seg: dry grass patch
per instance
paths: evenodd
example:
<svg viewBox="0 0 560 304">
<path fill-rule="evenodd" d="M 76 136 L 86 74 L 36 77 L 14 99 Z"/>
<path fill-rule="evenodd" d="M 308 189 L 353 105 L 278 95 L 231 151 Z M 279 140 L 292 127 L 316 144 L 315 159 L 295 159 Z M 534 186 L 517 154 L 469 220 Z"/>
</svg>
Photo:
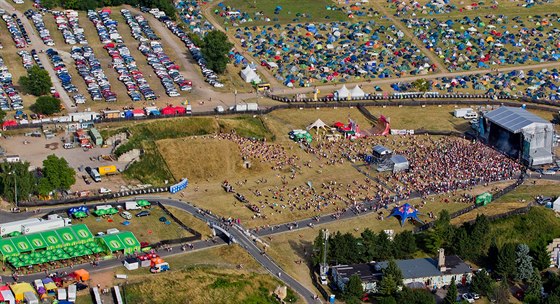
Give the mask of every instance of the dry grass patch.
<svg viewBox="0 0 560 304">
<path fill-rule="evenodd" d="M 161 154 L 165 160 L 173 175 L 178 180 L 183 177 L 188 176 L 190 180 L 195 181 L 226 179 L 235 176 L 236 172 L 242 169 L 242 161 L 239 156 L 240 152 L 238 147 L 235 143 L 230 141 L 207 138 L 183 138 L 181 139 L 166 139 L 158 141 L 156 143 Z"/>
<path fill-rule="evenodd" d="M 203 240 L 212 237 L 212 232 L 210 228 L 206 223 L 195 217 L 189 213 L 182 210 L 178 208 L 172 207 L 165 207 L 184 224 L 187 226 L 200 233 Z"/>
<path fill-rule="evenodd" d="M 319 118 L 328 125 L 331 125 L 335 122 L 339 121 L 344 123 L 348 123 L 348 118 L 355 120 L 360 126 L 362 128 L 368 128 L 371 124 L 355 107 L 342 107 L 340 108 L 328 108 L 306 109 L 296 110 L 290 109 L 273 111 L 268 116 L 276 119 L 284 123 L 283 135 L 293 129 L 303 129 Z"/>
</svg>

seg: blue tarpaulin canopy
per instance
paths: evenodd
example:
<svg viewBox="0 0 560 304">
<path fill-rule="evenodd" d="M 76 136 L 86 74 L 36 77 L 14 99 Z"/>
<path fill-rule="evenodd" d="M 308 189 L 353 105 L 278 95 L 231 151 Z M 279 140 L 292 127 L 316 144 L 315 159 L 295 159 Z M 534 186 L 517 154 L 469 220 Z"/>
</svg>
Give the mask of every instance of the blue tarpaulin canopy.
<svg viewBox="0 0 560 304">
<path fill-rule="evenodd" d="M 411 218 L 421 223 L 423 222 L 418 218 L 418 211 L 407 203 L 406 204 L 394 208 L 389 217 L 393 216 L 394 217 L 399 217 L 401 226 L 403 226 L 405 222 L 408 218 Z"/>
</svg>

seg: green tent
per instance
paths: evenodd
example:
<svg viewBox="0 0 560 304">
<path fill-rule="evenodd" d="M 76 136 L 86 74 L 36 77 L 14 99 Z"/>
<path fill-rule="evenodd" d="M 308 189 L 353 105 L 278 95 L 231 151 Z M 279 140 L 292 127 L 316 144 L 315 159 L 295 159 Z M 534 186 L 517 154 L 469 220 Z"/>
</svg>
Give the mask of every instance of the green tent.
<svg viewBox="0 0 560 304">
<path fill-rule="evenodd" d="M 87 217 L 87 213 L 86 213 L 82 211 L 78 211 L 80 212 L 76 212 L 72 214 L 74 217 L 74 218 L 78 219 Z"/>
<path fill-rule="evenodd" d="M 111 208 L 107 210 L 107 214 L 113 215 L 119 213 L 118 209 L 115 208 Z"/>
<path fill-rule="evenodd" d="M 105 209 L 101 209 L 94 211 L 94 212 L 96 216 L 102 216 L 108 214 L 107 210 Z"/>
<path fill-rule="evenodd" d="M 492 201 L 492 194 L 486 192 L 482 194 L 477 196 L 476 199 L 476 205 L 479 206 L 484 206 L 486 205 Z"/>
<path fill-rule="evenodd" d="M 149 206 L 152 204 L 149 201 L 145 200 L 139 200 L 138 199 L 137 204 L 139 207 L 144 207 Z"/>
<path fill-rule="evenodd" d="M 140 251 L 140 243 L 136 238 L 133 233 L 129 232 L 119 232 L 121 233 L 104 235 L 97 238 L 101 243 L 101 245 L 105 248 L 107 252 L 111 252 L 122 251 L 126 254 L 131 254 L 135 252 Z"/>
</svg>

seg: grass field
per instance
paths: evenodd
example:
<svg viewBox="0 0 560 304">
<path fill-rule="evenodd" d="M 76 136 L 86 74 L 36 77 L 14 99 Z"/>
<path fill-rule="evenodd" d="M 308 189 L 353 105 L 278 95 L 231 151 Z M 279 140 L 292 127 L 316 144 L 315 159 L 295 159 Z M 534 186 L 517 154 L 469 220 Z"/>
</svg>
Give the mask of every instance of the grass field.
<svg viewBox="0 0 560 304">
<path fill-rule="evenodd" d="M 117 273 L 126 273 L 129 277 L 126 289 L 127 303 L 275 303 L 269 296 L 274 289 L 281 284 L 264 270 L 246 251 L 236 245 L 229 246 L 224 245 L 217 247 L 195 252 L 176 255 L 165 259 L 171 265 L 171 271 L 164 274 L 153 275 L 145 268 L 134 271 L 128 271 L 123 267 L 106 271 L 107 272 L 92 274 L 92 284 L 100 283 L 104 286 L 111 286 L 120 282 L 113 277 Z M 90 297 L 83 295 L 78 303 L 90 304 Z M 238 269 L 237 265 L 243 265 L 242 269 Z M 289 290 L 289 294 L 293 297 L 293 293 Z"/>
<path fill-rule="evenodd" d="M 169 211 L 181 221 L 182 223 L 200 233 L 201 233 L 203 239 L 212 238 L 212 232 L 208 225 L 204 222 L 193 216 L 189 213 L 177 208 L 173 207 L 167 207 L 168 211 Z"/>
<path fill-rule="evenodd" d="M 223 5 L 231 7 L 233 9 L 238 10 L 242 13 L 247 12 L 253 17 L 256 12 L 263 12 L 264 16 L 269 17 L 272 21 L 281 23 L 300 22 L 322 22 L 347 20 L 346 14 L 339 10 L 334 11 L 325 9 L 328 6 L 334 6 L 334 2 L 327 0 L 316 0 L 301 2 L 303 1 L 285 0 L 270 1 L 262 0 L 226 0 Z M 250 22 L 251 25 L 258 24 L 270 24 L 263 21 Z M 279 5 L 282 9 L 279 14 L 274 14 L 275 10 Z M 215 18 L 223 23 L 225 19 L 218 16 Z M 297 15 L 306 14 L 306 17 Z"/>
<path fill-rule="evenodd" d="M 133 232 L 140 242 L 154 243 L 166 239 L 174 239 L 184 237 L 193 236 L 189 232 L 183 229 L 175 222 L 166 215 L 161 208 L 156 206 L 149 209 L 151 216 L 141 217 L 135 217 L 136 212 L 130 212 L 133 214 L 133 218 L 129 221 L 130 223 L 127 227 L 121 224 L 126 220 L 117 214 L 109 218 L 96 217 L 92 215 L 82 220 L 73 220 L 77 223 L 82 223 L 87 225 L 93 234 L 97 234 L 99 232 L 105 232 L 106 234 L 107 229 L 116 228 L 120 230 Z M 167 225 L 159 221 L 161 216 L 165 216 L 170 220 L 171 224 Z"/>
</svg>

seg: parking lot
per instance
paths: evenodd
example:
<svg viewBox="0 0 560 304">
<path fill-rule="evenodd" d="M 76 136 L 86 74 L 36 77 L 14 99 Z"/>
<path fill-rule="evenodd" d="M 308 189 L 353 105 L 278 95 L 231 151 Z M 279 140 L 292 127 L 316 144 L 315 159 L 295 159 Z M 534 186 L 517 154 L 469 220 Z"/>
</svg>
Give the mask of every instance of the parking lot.
<svg viewBox="0 0 560 304">
<path fill-rule="evenodd" d="M 63 148 L 62 138 L 64 137 L 64 132 L 51 139 L 46 139 L 45 137 L 17 136 L 0 139 L 0 145 L 5 151 L 6 155 L 16 154 L 20 156 L 21 160 L 29 162 L 32 167 L 41 167 L 43 161 L 48 155 L 53 154 L 66 159 L 71 167 L 76 170 L 76 183 L 71 190 L 75 191 L 88 190 L 98 190 L 103 187 L 114 191 L 119 189 L 121 185 L 128 185 L 120 175 L 116 175 L 108 177 L 104 176 L 101 182 L 97 183 L 92 182 L 88 176 L 89 185 L 84 182 L 81 175 L 89 175 L 85 172 L 84 168 L 88 166 L 94 168 L 101 166 L 114 165 L 120 170 L 124 169 L 126 163 L 122 163 L 104 160 L 98 157 L 102 155 L 109 155 L 111 148 L 102 148 L 98 147 L 85 151 L 81 148 L 67 149 Z M 58 144 L 58 148 L 53 149 L 54 144 Z M 51 147 L 46 148 L 47 144 Z"/>
</svg>

